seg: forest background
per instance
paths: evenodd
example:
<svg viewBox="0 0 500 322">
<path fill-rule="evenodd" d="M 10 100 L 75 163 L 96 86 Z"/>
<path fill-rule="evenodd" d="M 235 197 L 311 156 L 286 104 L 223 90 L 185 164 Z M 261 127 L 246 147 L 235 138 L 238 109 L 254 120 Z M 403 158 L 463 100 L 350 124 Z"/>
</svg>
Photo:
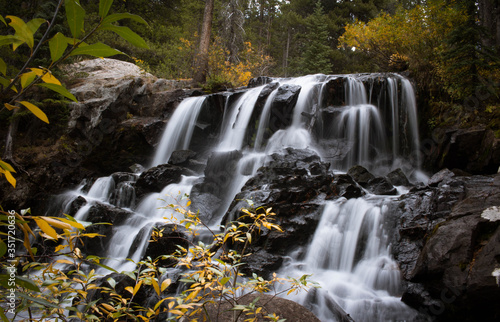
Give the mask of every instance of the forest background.
<svg viewBox="0 0 500 322">
<path fill-rule="evenodd" d="M 318 73 L 329 74 L 371 72 L 397 72 L 409 77 L 416 84 L 423 127 L 431 130 L 436 126 L 457 124 L 469 127 L 479 120 L 500 134 L 500 109 L 498 101 L 500 73 L 499 69 L 500 33 L 500 0 L 416 0 L 206 0 L 214 3 L 213 16 L 210 37 L 209 62 L 204 89 L 215 90 L 246 85 L 251 77 L 264 76 L 287 77 Z M 169 79 L 191 79 L 195 72 L 206 1 L 200 0 L 116 0 L 110 12 L 128 12 L 144 17 L 148 25 L 125 19 L 119 23 L 137 32 L 147 43 L 147 48 L 134 46 L 110 31 L 97 32 L 88 42 L 102 42 L 127 54 L 114 57 L 132 62 L 158 77 Z M 11 1 L 1 0 L 0 13 L 19 16 L 25 21 L 35 18 L 50 19 L 58 0 L 31 0 Z M 12 54 L 10 47 L 2 46 L 0 52 L 9 68 L 20 68 L 29 54 L 29 48 L 21 47 Z M 89 21 L 99 22 L 99 0 L 80 0 Z M 54 34 L 65 28 L 64 12 L 60 12 Z M 47 50 L 39 55 L 40 65 L 51 56 Z M 35 36 L 40 38 L 46 27 L 42 26 Z M 449 117 L 450 110 L 464 118 Z"/>
</svg>

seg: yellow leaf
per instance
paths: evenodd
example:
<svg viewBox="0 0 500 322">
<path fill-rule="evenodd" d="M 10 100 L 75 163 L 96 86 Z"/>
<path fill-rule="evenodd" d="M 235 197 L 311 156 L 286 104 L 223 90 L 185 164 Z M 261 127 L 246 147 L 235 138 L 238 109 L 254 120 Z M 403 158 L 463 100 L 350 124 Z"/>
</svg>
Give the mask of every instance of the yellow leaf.
<svg viewBox="0 0 500 322">
<path fill-rule="evenodd" d="M 143 280 L 140 280 L 135 286 L 133 290 L 132 296 L 133 295 L 134 297 L 140 288 L 143 282 Z"/>
<path fill-rule="evenodd" d="M 28 73 L 23 73 L 20 78 L 21 86 L 24 89 L 34 81 L 37 75 L 33 72 L 26 72 Z"/>
<path fill-rule="evenodd" d="M 33 218 L 40 229 L 47 235 L 51 238 L 56 239 L 58 239 L 57 233 L 56 232 L 46 221 L 42 219 L 37 217 L 33 217 Z"/>
<path fill-rule="evenodd" d="M 153 287 L 155 290 L 158 296 L 160 296 L 160 289 L 158 283 L 158 281 L 154 278 L 151 279 L 151 280 Z"/>
<path fill-rule="evenodd" d="M 19 108 L 19 107 L 12 105 L 8 103 L 5 103 L 4 105 L 9 111 L 14 109 Z"/>
<path fill-rule="evenodd" d="M 126 287 L 125 290 L 126 290 L 132 294 L 133 294 L 134 291 L 132 287 L 130 286 Z"/>
<path fill-rule="evenodd" d="M 171 281 L 171 279 L 165 279 L 161 284 L 161 292 L 163 292 L 169 285 L 170 287 Z"/>
<path fill-rule="evenodd" d="M 16 180 L 12 175 L 10 171 L 5 170 L 1 168 L 0 169 L 0 175 L 2 172 L 5 176 L 7 181 L 15 188 L 16 186 Z"/>
<path fill-rule="evenodd" d="M 110 305 L 106 303 L 102 303 L 101 306 L 105 308 L 109 311 L 112 312 L 116 311 L 116 309 Z"/>
<path fill-rule="evenodd" d="M 68 260 L 64 259 L 59 259 L 61 260 L 57 260 L 56 263 L 70 264 L 70 265 L 74 264 L 74 263 Z"/>
<path fill-rule="evenodd" d="M 18 103 L 20 103 L 30 110 L 31 112 L 41 120 L 47 123 L 49 123 L 49 121 L 45 113 L 38 108 L 38 107 L 33 104 L 26 101 L 22 101 Z"/>
<path fill-rule="evenodd" d="M 85 227 L 80 223 L 75 221 L 69 220 L 65 218 L 57 218 L 57 219 L 66 223 L 70 225 L 75 228 L 85 230 Z"/>
<path fill-rule="evenodd" d="M 179 310 L 170 310 L 169 313 L 178 315 L 182 315 L 181 316 L 185 314 L 181 311 Z"/>
<path fill-rule="evenodd" d="M 66 229 L 71 229 L 72 227 L 72 226 L 57 219 L 52 218 L 43 216 L 40 216 L 40 218 L 44 220 L 52 226 L 57 228 Z"/>
<path fill-rule="evenodd" d="M 14 172 L 16 172 L 12 166 L 8 163 L 1 160 L 0 161 L 0 168 L 2 168 L 8 171 L 16 173 Z"/>
<path fill-rule="evenodd" d="M 58 85 L 62 85 L 60 81 L 55 77 L 52 74 L 49 70 L 45 70 L 37 68 L 31 68 L 31 69 L 37 76 L 41 76 L 43 81 L 46 83 L 54 84 Z"/>
<path fill-rule="evenodd" d="M 57 252 L 66 248 L 67 247 L 69 246 L 67 245 L 59 245 L 55 248 L 55 252 Z"/>
</svg>

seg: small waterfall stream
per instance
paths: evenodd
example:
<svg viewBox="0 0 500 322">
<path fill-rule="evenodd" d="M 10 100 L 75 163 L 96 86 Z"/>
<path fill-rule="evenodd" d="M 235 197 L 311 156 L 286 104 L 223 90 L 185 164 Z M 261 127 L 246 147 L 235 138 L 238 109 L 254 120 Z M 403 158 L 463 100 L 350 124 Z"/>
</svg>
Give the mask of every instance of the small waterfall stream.
<svg viewBox="0 0 500 322">
<path fill-rule="evenodd" d="M 373 78 L 386 79 L 376 88 L 365 80 L 371 76 L 345 75 L 314 75 L 293 79 L 273 79 L 279 85 L 267 95 L 260 111 L 254 110 L 265 85 L 249 89 L 229 105 L 228 98 L 232 93 L 227 93 L 225 112 L 217 142 L 211 149 L 222 154 L 238 149 L 242 155 L 230 177 L 230 181 L 222 196 L 217 196 L 223 201 L 210 225 L 217 227 L 237 193 L 265 162 L 269 155 L 285 147 L 313 149 L 326 160 L 332 161 L 332 170 L 345 172 L 351 166 L 361 164 L 376 172 L 381 162 L 387 168 L 399 166 L 401 161 L 412 157 L 406 170 L 418 170 L 419 156 L 417 114 L 414 94 L 410 82 L 399 75 L 373 76 Z M 332 299 L 357 321 L 409 320 L 415 314 L 399 301 L 400 276 L 397 265 L 391 258 L 383 225 L 386 208 L 384 204 L 390 197 L 371 196 L 347 200 L 343 198 L 325 203 L 321 220 L 307 249 L 290 253 L 289 260 L 281 269 L 282 274 L 290 276 L 313 274 L 313 280 L 320 282 L 322 289 L 308 294 L 301 294 L 296 300 L 312 307 L 316 315 L 323 321 L 334 321 L 335 317 L 328 308 L 328 298 Z M 120 271 L 134 269 L 134 264 L 126 259 L 140 260 L 148 241 L 152 227 L 174 213 L 163 207 L 173 202 L 178 193 L 190 194 L 194 184 L 203 180 L 204 174 L 193 176 L 183 176 L 180 182 L 166 186 L 161 192 L 152 193 L 135 202 L 134 181 L 141 174 L 131 174 L 128 180 L 116 180 L 111 176 L 97 179 L 86 194 L 80 189 L 67 194 L 65 212 L 78 195 L 88 202 L 76 212 L 76 219 L 85 220 L 90 208 L 96 203 L 125 208 L 132 214 L 119 225 L 114 226 L 108 248 L 103 255 L 109 259 L 105 264 Z M 206 97 L 186 98 L 177 108 L 168 122 L 152 162 L 152 167 L 166 163 L 174 151 L 189 149 L 198 118 L 207 102 Z M 272 123 L 271 116 L 279 95 L 277 90 L 284 85 L 300 86 L 289 125 L 277 127 Z M 343 99 L 339 99 L 340 105 L 322 106 L 332 90 L 334 82 L 343 80 Z M 332 146 L 347 151 L 331 154 Z M 258 125 L 251 124 L 252 115 L 257 115 Z M 253 135 L 253 141 L 246 140 Z M 385 106 L 379 105 L 384 100 Z"/>
</svg>

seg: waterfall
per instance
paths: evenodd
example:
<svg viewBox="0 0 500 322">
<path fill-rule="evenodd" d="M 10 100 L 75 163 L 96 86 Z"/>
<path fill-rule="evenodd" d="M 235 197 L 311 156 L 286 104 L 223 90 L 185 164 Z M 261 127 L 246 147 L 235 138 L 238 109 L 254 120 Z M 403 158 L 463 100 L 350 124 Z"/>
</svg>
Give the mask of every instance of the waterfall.
<svg viewBox="0 0 500 322">
<path fill-rule="evenodd" d="M 328 299 L 332 299 L 337 303 L 356 321 L 391 321 L 395 320 L 408 321 L 414 320 L 416 313 L 400 301 L 400 273 L 396 262 L 389 255 L 387 240 L 382 224 L 384 213 L 384 198 L 361 198 L 347 200 L 342 198 L 325 204 L 321 219 L 304 256 L 292 256 L 279 273 L 284 276 L 300 276 L 304 274 L 312 274 L 314 280 L 320 282 L 321 288 L 315 291 L 316 297 L 309 294 L 300 294 L 289 297 L 310 308 L 323 321 L 336 321 L 336 313 L 328 303 Z"/>
<path fill-rule="evenodd" d="M 221 141 L 218 148 L 221 151 L 228 151 L 241 149 L 244 137 L 246 133 L 249 121 L 260 92 L 263 90 L 263 86 L 249 90 L 241 97 L 232 108 L 230 112 L 230 115 L 222 131 L 221 137 Z"/>
<path fill-rule="evenodd" d="M 191 140 L 198 116 L 206 97 L 193 97 L 184 99 L 177 108 L 166 126 L 154 157 L 152 166 L 156 166 L 160 164 L 167 163 L 173 151 L 178 150 L 184 150 L 189 148 L 189 144 Z"/>
<path fill-rule="evenodd" d="M 215 134 L 197 139 L 206 140 L 205 148 L 213 153 L 207 158 L 205 153 L 199 161 L 209 166 L 210 162 L 223 170 L 227 181 L 217 192 L 208 191 L 221 202 L 211 215 L 210 226 L 215 229 L 244 185 L 273 154 L 286 147 L 315 150 L 324 160 L 331 161 L 331 170 L 344 172 L 354 165 L 360 164 L 376 172 L 380 163 L 389 168 L 396 168 L 403 160 L 414 158 L 414 166 L 418 168 L 419 154 L 417 112 L 414 92 L 410 82 L 399 75 L 390 74 L 382 76 L 356 75 L 315 75 L 291 79 L 274 79 L 278 86 L 264 96 L 263 86 L 241 91 L 223 93 L 225 105 L 218 108 L 223 111 L 220 123 L 213 126 Z M 323 321 L 334 321 L 334 313 L 328 309 L 333 301 L 337 303 L 357 321 L 411 320 L 415 313 L 400 302 L 400 275 L 397 265 L 390 255 L 384 223 L 386 197 L 369 196 L 350 200 L 343 199 L 324 202 L 320 221 L 307 249 L 290 253 L 288 262 L 281 269 L 282 275 L 295 276 L 313 273 L 313 279 L 321 283 L 322 289 L 293 298 L 313 308 L 316 315 Z M 64 211 L 68 212 L 73 202 L 80 196 L 87 202 L 76 212 L 75 218 L 85 221 L 93 205 L 102 204 L 114 209 L 126 208 L 130 215 L 113 228 L 108 247 L 104 250 L 105 264 L 118 270 L 132 270 L 136 265 L 126 258 L 139 261 L 144 254 L 153 226 L 164 221 L 164 217 L 177 216 L 172 210 L 163 208 L 169 204 L 179 204 L 178 194 L 191 194 L 194 185 L 207 180 L 206 173 L 198 176 L 183 176 L 180 182 L 168 185 L 162 190 L 135 200 L 135 180 L 138 175 L 98 178 L 86 194 L 81 187 L 61 197 Z M 183 100 L 168 121 L 150 167 L 167 163 L 174 151 L 189 149 L 199 117 L 210 102 L 204 97 L 191 97 Z M 278 89 L 286 84 L 300 87 L 300 91 L 289 95 L 297 95 L 287 117 L 278 127 L 271 123 L 271 117 L 278 95 Z M 225 162 L 235 163 L 230 169 Z"/>
</svg>

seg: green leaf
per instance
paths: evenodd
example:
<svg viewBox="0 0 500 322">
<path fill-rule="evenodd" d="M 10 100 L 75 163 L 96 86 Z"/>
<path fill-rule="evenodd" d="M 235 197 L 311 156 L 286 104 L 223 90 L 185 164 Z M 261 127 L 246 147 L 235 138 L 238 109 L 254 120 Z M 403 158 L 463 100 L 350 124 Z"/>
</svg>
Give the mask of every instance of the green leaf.
<svg viewBox="0 0 500 322">
<path fill-rule="evenodd" d="M 78 38 L 84 29 L 84 22 L 85 10 L 81 6 L 79 0 L 65 0 L 65 7 L 67 20 L 70 28 L 71 33 L 74 38 Z"/>
<path fill-rule="evenodd" d="M 113 2 L 113 0 L 100 0 L 99 7 L 99 15 L 101 18 L 105 18 L 107 15 Z"/>
<path fill-rule="evenodd" d="M 114 269 L 106 265 L 99 263 L 95 262 L 92 264 L 94 264 L 101 267 L 106 269 L 115 273 L 117 273 L 119 272 Z"/>
<path fill-rule="evenodd" d="M 125 26 L 117 26 L 109 24 L 102 27 L 102 30 L 109 30 L 114 32 L 127 41 L 133 45 L 142 48 L 149 48 L 145 41 L 139 35 L 134 32 L 129 28 Z"/>
<path fill-rule="evenodd" d="M 4 256 L 7 251 L 7 246 L 4 241 L 0 239 L 0 258 Z"/>
<path fill-rule="evenodd" d="M 7 71 L 7 66 L 3 59 L 1 57 L 0 60 L 0 73 L 3 73 L 1 74 L 6 75 Z"/>
<path fill-rule="evenodd" d="M 62 33 L 58 32 L 56 35 L 49 40 L 49 45 L 52 62 L 54 62 L 58 60 L 64 53 L 68 45 L 68 41 L 66 37 Z"/>
<path fill-rule="evenodd" d="M 75 102 L 79 102 L 78 101 L 75 96 L 68 91 L 64 86 L 50 83 L 41 83 L 37 86 L 45 87 L 60 94 L 69 99 L 70 99 Z"/>
<path fill-rule="evenodd" d="M 0 77 L 0 85 L 4 86 L 2 87 L 6 87 L 10 84 L 10 80 L 7 79 L 1 76 Z"/>
<path fill-rule="evenodd" d="M 20 292 L 15 292 L 16 296 L 22 297 L 28 300 L 41 305 L 45 307 L 57 308 L 59 309 L 60 307 L 52 303 L 40 298 L 35 298 Z"/>
<path fill-rule="evenodd" d="M 122 52 L 112 48 L 102 43 L 97 43 L 90 45 L 86 46 L 82 46 L 77 48 L 71 52 L 70 56 L 81 55 L 89 55 L 97 57 L 107 57 L 120 54 L 124 54 Z"/>
<path fill-rule="evenodd" d="M 10 321 L 6 316 L 4 312 L 5 312 L 3 308 L 0 307 L 0 317 L 3 322 L 8 322 Z"/>
<path fill-rule="evenodd" d="M 12 44 L 16 42 L 20 41 L 18 38 L 12 35 L 8 35 L 6 36 L 0 36 L 0 46 L 3 46 Z"/>
<path fill-rule="evenodd" d="M 25 101 L 22 101 L 18 103 L 20 103 L 30 110 L 33 114 L 41 120 L 47 123 L 49 123 L 49 121 L 45 113 L 41 110 L 35 105 L 29 102 Z M 34 218 L 38 225 L 39 221 L 42 225 L 46 222 L 41 220 L 38 220 L 38 218 Z M 44 232 L 48 234 L 48 236 L 52 234 L 48 233 L 44 230 Z M 55 239 L 57 239 L 57 235 L 55 235 Z M 43 229 L 44 228 L 40 227 L 41 228 Z"/>
<path fill-rule="evenodd" d="M 13 16 L 5 16 L 11 20 L 12 21 L 8 24 L 15 29 L 15 33 L 14 37 L 16 37 L 19 41 L 14 43 L 14 45 L 13 50 L 17 49 L 17 47 L 21 44 L 25 42 L 31 48 L 33 48 L 34 44 L 33 33 L 26 23 L 21 19 L 19 17 Z"/>
<path fill-rule="evenodd" d="M 0 167 L 8 171 L 12 172 L 16 172 L 12 166 L 8 163 L 1 160 L 0 161 Z"/>
<path fill-rule="evenodd" d="M 112 14 L 106 17 L 103 21 L 103 25 L 105 25 L 119 20 L 126 19 L 131 19 L 137 22 L 142 23 L 147 25 L 147 22 L 141 17 L 140 16 L 128 13 L 118 13 L 116 14 Z"/>
<path fill-rule="evenodd" d="M 40 292 L 40 290 L 38 286 L 31 280 L 27 278 L 20 276 L 16 276 L 16 283 L 17 285 L 32 291 L 39 292 Z"/>
<path fill-rule="evenodd" d="M 230 279 L 230 277 L 225 277 L 221 279 L 220 282 L 221 285 L 225 285 Z"/>
<path fill-rule="evenodd" d="M 0 15 L 0 21 L 4 23 L 4 25 L 8 26 L 7 25 L 7 24 L 4 18 Z"/>
<path fill-rule="evenodd" d="M 37 75 L 34 72 L 30 71 L 32 72 L 23 73 L 20 78 L 21 80 L 21 86 L 23 89 L 33 82 Z"/>
<path fill-rule="evenodd" d="M 46 22 L 48 22 L 44 19 L 40 18 L 36 18 L 31 20 L 26 24 L 32 33 L 33 34 L 39 29 L 40 25 Z"/>
</svg>

